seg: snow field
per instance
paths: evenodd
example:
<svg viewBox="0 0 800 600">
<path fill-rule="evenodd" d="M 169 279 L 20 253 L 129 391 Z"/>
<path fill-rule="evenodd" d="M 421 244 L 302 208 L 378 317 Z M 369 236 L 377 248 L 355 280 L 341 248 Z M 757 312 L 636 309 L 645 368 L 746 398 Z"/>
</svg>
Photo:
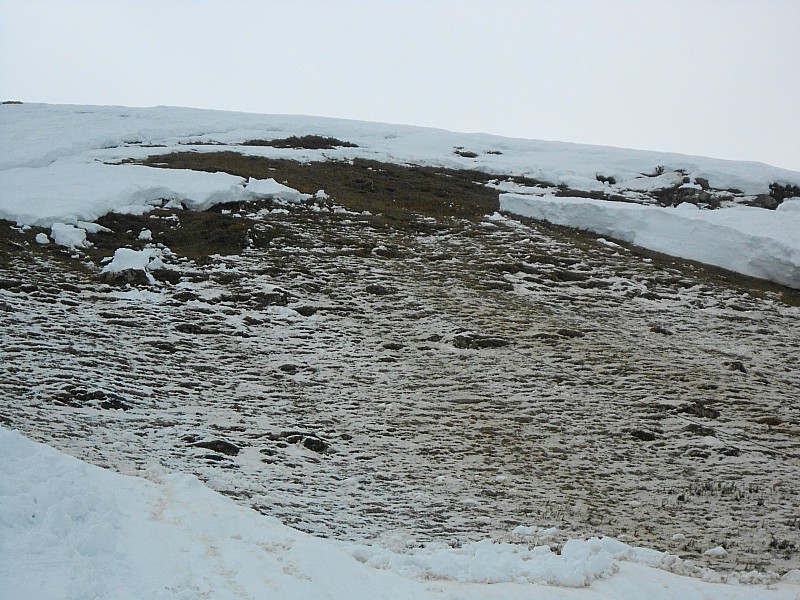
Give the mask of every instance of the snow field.
<svg viewBox="0 0 800 600">
<path fill-rule="evenodd" d="M 695 599 L 794 599 L 800 589 L 791 581 L 766 587 L 746 587 L 712 583 L 676 576 L 646 564 L 664 564 L 664 554 L 633 548 L 611 538 L 569 541 L 558 556 L 547 547 L 478 542 L 459 549 L 439 548 L 404 554 L 363 546 L 332 543 L 295 531 L 212 492 L 191 475 L 167 474 L 157 467 L 144 474 L 152 480 L 120 475 L 87 464 L 0 427 L 0 549 L 4 558 L 0 566 L 0 598 L 72 599 L 94 597 L 112 600 L 133 598 L 186 599 L 209 596 L 222 599 L 261 598 L 468 598 L 617 599 L 646 596 L 655 600 Z"/>
</svg>

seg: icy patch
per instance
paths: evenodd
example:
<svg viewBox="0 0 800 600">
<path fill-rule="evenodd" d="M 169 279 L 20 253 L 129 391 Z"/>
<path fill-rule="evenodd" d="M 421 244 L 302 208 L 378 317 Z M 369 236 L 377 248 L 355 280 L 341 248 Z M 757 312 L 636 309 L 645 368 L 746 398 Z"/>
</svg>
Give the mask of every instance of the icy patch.
<svg viewBox="0 0 800 600">
<path fill-rule="evenodd" d="M 40 244 L 42 245 L 46 245 L 50 243 L 50 241 L 47 235 L 43 233 L 38 233 L 35 237 L 35 241 Z"/>
<path fill-rule="evenodd" d="M 504 194 L 500 196 L 501 209 L 515 214 L 587 230 L 660 252 L 717 266 L 743 274 L 774 281 L 795 288 L 800 288 L 800 213 L 789 210 L 779 212 L 744 206 L 712 211 L 683 204 L 675 208 L 648 207 L 636 204 L 567 197 L 538 197 Z"/>
</svg>

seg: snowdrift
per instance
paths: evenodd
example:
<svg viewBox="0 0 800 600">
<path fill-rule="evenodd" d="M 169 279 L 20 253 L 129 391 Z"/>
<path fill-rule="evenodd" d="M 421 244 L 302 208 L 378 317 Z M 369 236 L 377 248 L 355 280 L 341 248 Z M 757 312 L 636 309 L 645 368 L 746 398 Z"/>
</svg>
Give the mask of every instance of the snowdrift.
<svg viewBox="0 0 800 600">
<path fill-rule="evenodd" d="M 461 598 L 624 599 L 646 597 L 653 600 L 698 599 L 739 600 L 750 599 L 793 600 L 800 589 L 791 581 L 767 587 L 712 583 L 676 575 L 648 565 L 653 563 L 665 568 L 678 559 L 658 552 L 633 548 L 613 539 L 570 540 L 559 555 L 545 547 L 479 542 L 460 549 L 438 548 L 400 555 L 386 549 L 333 543 L 306 535 L 238 505 L 204 486 L 193 475 L 166 474 L 155 466 L 146 473 L 151 480 L 117 474 L 87 464 L 0 427 L 0 598 L 74 599 L 195 598 L 377 598 Z"/>
<path fill-rule="evenodd" d="M 774 281 L 795 288 L 800 288 L 800 211 L 793 210 L 794 202 L 788 202 L 775 211 L 743 206 L 711 211 L 700 210 L 694 205 L 682 204 L 674 208 L 651 207 L 636 204 L 579 198 L 502 194 L 501 210 L 527 217 L 586 230 L 656 251 L 717 266 L 746 275 Z"/>
</svg>

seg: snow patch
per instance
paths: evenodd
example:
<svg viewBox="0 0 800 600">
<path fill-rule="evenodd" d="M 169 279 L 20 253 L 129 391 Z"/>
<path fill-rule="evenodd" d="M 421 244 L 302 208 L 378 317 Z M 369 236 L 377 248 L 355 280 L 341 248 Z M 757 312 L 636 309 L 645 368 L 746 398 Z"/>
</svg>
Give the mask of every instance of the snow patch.
<svg viewBox="0 0 800 600">
<path fill-rule="evenodd" d="M 271 178 L 264 180 L 249 178 L 246 187 L 246 191 L 251 195 L 260 198 L 278 199 L 295 203 L 300 202 L 312 198 L 312 195 L 302 193 L 292 188 L 277 182 Z"/>
<path fill-rule="evenodd" d="M 57 222 L 52 224 L 50 238 L 58 245 L 74 248 L 79 247 L 85 247 L 89 244 L 86 239 L 86 230 L 74 226 L 69 224 Z"/>
</svg>

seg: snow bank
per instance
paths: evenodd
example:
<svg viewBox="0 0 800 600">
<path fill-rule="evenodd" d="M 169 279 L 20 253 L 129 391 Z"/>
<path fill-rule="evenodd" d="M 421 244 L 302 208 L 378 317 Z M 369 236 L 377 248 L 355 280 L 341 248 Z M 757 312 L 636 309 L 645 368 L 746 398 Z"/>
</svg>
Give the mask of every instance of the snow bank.
<svg viewBox="0 0 800 600">
<path fill-rule="evenodd" d="M 644 596 L 652 600 L 702 599 L 737 600 L 754 599 L 793 600 L 800 588 L 790 581 L 767 587 L 712 584 L 642 565 L 661 553 L 633 548 L 609 538 L 567 542 L 559 557 L 547 548 L 480 542 L 461 549 L 440 549 L 407 555 L 357 545 L 341 546 L 297 532 L 215 493 L 187 474 L 164 474 L 156 466 L 147 472 L 154 481 L 120 475 L 94 467 L 0 427 L 0 582 L 0 598 L 74 599 L 83 598 L 125 599 L 144 598 L 164 599 L 317 598 L 391 599 L 464 598 L 611 600 Z M 650 559 L 631 562 L 639 552 Z M 542 585 L 531 581 L 549 581 L 556 586 Z"/>
<path fill-rule="evenodd" d="M 800 212 L 791 210 L 773 211 L 749 207 L 735 207 L 711 211 L 684 204 L 674 208 L 649 207 L 635 204 L 578 198 L 505 194 L 500 196 L 501 210 L 524 216 L 587 230 L 656 251 L 717 266 L 740 273 L 777 282 L 800 290 Z"/>
<path fill-rule="evenodd" d="M 190 171 L 157 169 L 134 165 L 110 165 L 94 161 L 85 163 L 77 160 L 66 160 L 39 168 L 16 168 L 0 172 L 0 217 L 21 224 L 48 226 L 55 222 L 74 223 L 78 221 L 92 221 L 109 212 L 132 207 L 139 207 L 146 210 L 169 200 L 178 201 L 193 209 L 204 210 L 217 202 L 238 200 L 245 197 L 243 178 L 221 173 L 209 173 Z"/>
</svg>

